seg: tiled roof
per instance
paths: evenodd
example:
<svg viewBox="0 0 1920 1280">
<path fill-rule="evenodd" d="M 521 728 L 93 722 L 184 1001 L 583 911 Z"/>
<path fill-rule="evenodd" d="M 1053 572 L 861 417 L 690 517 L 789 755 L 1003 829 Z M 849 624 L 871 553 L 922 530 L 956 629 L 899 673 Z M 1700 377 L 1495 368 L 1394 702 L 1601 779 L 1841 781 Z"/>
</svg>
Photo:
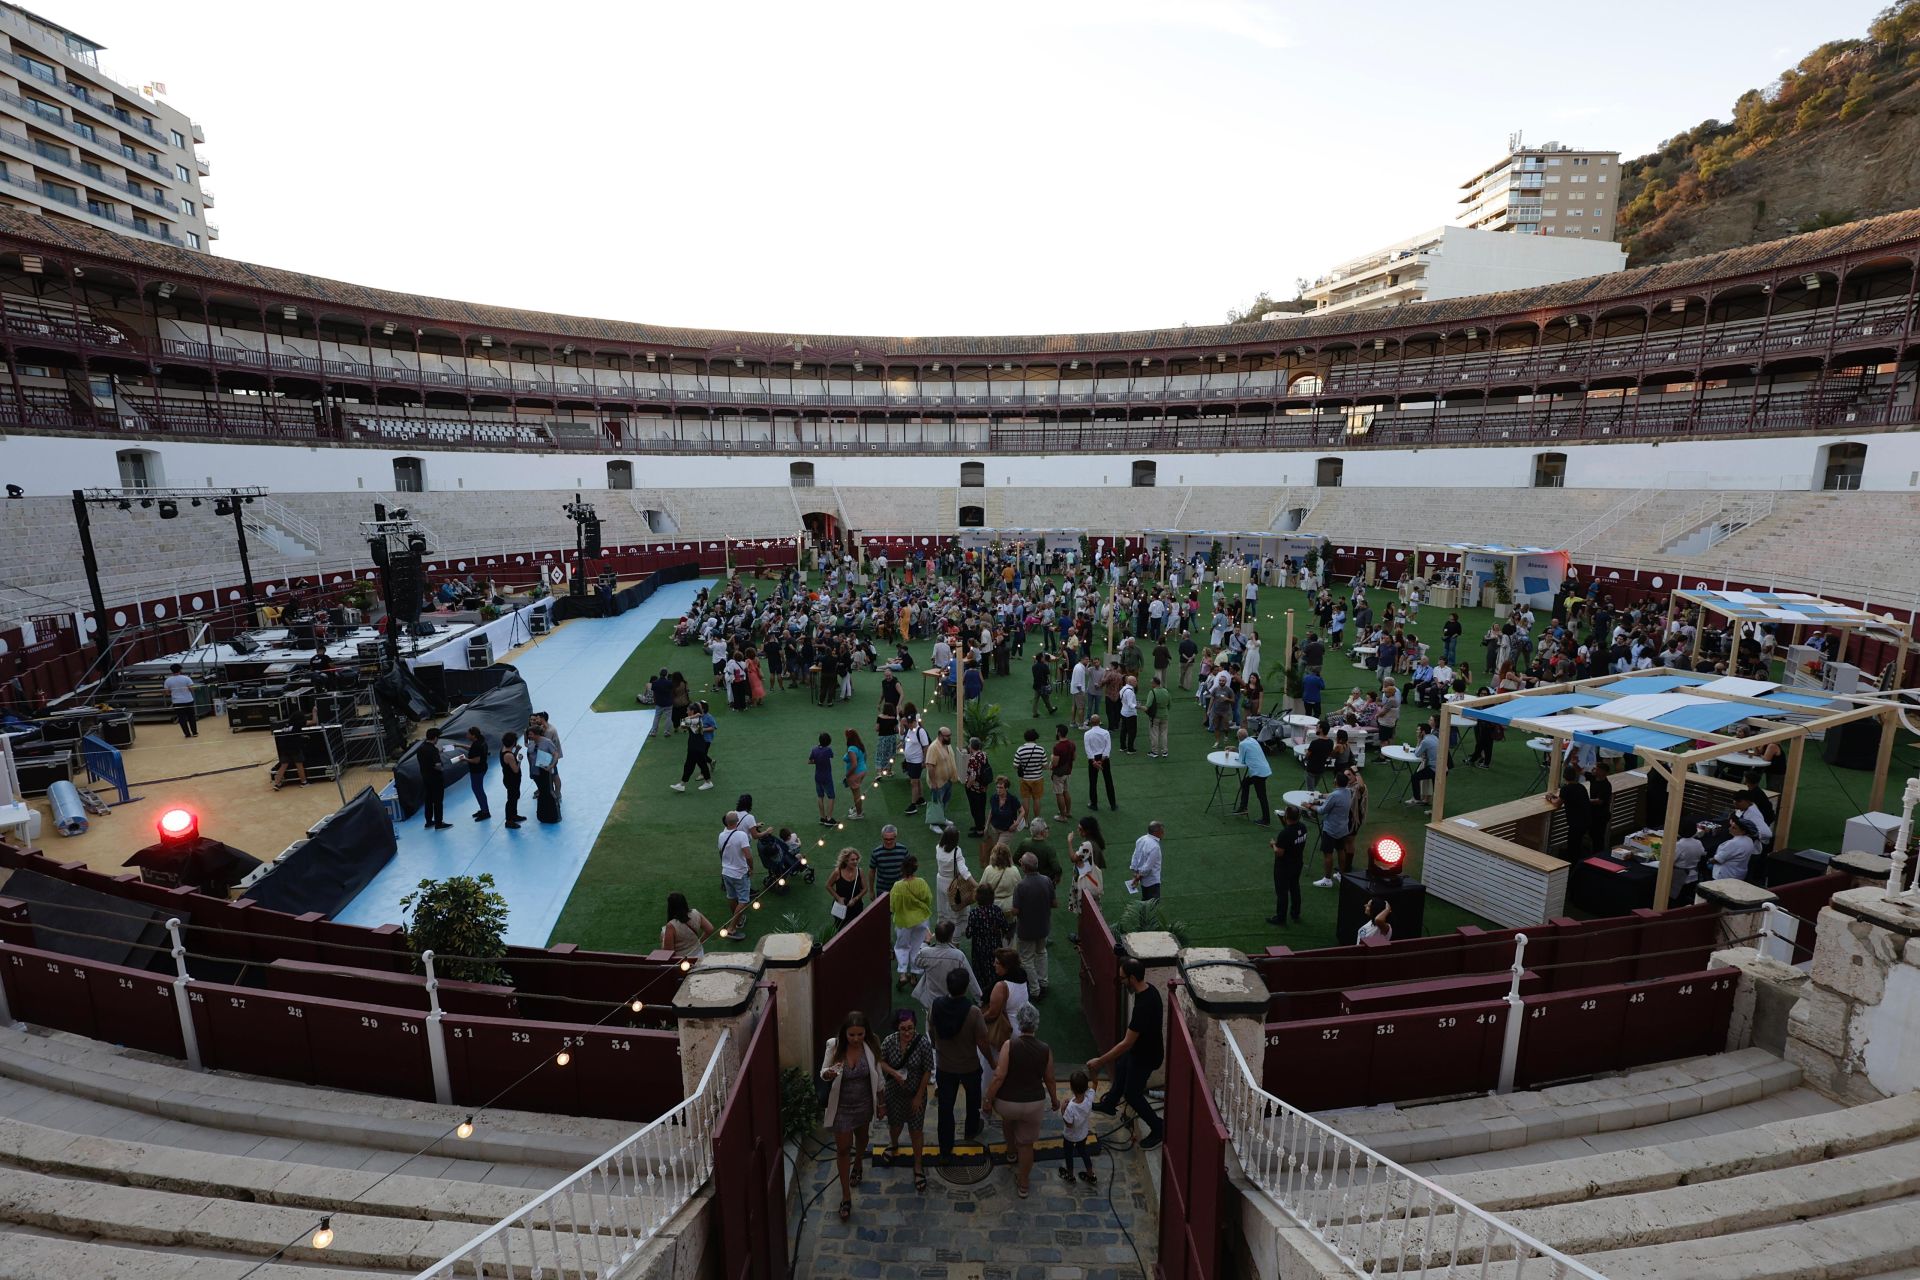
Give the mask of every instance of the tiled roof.
<svg viewBox="0 0 1920 1280">
<path fill-rule="evenodd" d="M 469 333 L 492 330 L 655 348 L 663 352 L 761 355 L 775 358 L 936 357 L 1092 356 L 1163 348 L 1185 350 L 1317 341 L 1410 326 L 1451 327 L 1543 310 L 1580 308 L 1873 250 L 1910 254 L 1920 247 L 1920 210 L 1905 211 L 1694 258 L 1524 289 L 1376 311 L 1297 316 L 1268 322 L 1114 332 L 1025 336 L 899 338 L 765 333 L 693 329 L 548 313 L 401 293 L 213 256 L 35 214 L 0 209 L 0 243 L 57 254 L 60 248 L 141 266 L 185 283 L 268 292 L 310 301 L 444 325 Z"/>
</svg>

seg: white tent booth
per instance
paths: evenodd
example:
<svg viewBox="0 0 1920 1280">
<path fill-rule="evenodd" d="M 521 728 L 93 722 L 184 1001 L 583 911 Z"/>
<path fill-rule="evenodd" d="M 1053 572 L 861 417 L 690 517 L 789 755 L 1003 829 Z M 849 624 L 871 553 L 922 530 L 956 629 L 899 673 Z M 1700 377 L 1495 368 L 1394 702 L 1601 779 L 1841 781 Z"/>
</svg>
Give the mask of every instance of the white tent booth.
<svg viewBox="0 0 1920 1280">
<path fill-rule="evenodd" d="M 1047 550 L 1078 550 L 1080 537 L 1090 531 L 1082 528 L 1049 527 L 1045 528 L 996 528 L 971 527 L 960 529 L 956 535 L 958 544 L 963 549 L 983 549 L 998 544 L 1004 549 L 1022 543 L 1037 547 L 1044 543 Z M 1094 541 L 1111 541 L 1111 535 L 1106 535 Z"/>
<path fill-rule="evenodd" d="M 1451 542 L 1415 544 L 1421 576 L 1435 578 L 1441 557 L 1458 557 L 1462 607 L 1494 603 L 1487 592 L 1497 567 L 1503 567 L 1515 603 L 1526 603 L 1537 609 L 1551 608 L 1568 575 L 1570 556 L 1567 551 L 1541 547 Z"/>
<path fill-rule="evenodd" d="M 1157 553 L 1164 541 L 1170 557 L 1176 562 L 1190 561 L 1196 555 L 1209 555 L 1215 543 L 1219 544 L 1223 559 L 1245 561 L 1271 558 L 1281 565 L 1303 557 L 1310 551 L 1318 553 L 1324 562 L 1327 539 L 1317 534 L 1241 531 L 1184 530 L 1150 528 L 1141 530 L 1150 550 Z"/>
</svg>

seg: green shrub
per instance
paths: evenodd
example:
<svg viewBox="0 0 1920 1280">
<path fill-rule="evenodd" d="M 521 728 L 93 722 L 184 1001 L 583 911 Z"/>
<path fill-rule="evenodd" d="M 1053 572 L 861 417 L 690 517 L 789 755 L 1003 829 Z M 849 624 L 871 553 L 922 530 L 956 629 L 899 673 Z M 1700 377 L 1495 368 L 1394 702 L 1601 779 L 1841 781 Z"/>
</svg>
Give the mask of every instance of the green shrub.
<svg viewBox="0 0 1920 1280">
<path fill-rule="evenodd" d="M 505 932 L 509 906 L 488 873 L 477 877 L 457 876 L 438 881 L 421 879 L 416 890 L 400 900 L 409 948 L 415 952 L 434 951 L 436 976 L 448 979 L 511 986 L 509 975 L 495 961 L 506 956 Z"/>
</svg>

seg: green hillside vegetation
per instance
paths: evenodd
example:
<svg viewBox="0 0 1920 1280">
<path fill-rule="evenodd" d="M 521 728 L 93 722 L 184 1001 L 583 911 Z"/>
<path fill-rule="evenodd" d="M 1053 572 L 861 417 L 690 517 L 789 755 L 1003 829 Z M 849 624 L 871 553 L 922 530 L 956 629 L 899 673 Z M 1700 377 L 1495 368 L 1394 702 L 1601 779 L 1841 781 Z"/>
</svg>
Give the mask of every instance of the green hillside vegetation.
<svg viewBox="0 0 1920 1280">
<path fill-rule="evenodd" d="M 1736 100 L 1731 121 L 1710 119 L 1666 141 L 1656 152 L 1623 163 L 1619 234 L 1634 264 L 1656 258 L 1678 242 L 1690 209 L 1750 188 L 1756 176 L 1758 157 L 1772 146 L 1864 117 L 1882 103 L 1920 81 L 1920 0 L 1902 0 L 1879 13 L 1864 38 L 1831 41 L 1812 51 L 1765 89 L 1750 89 Z M 1806 232 L 1853 219 L 1861 211 L 1837 208 L 1819 211 L 1794 228 Z"/>
</svg>

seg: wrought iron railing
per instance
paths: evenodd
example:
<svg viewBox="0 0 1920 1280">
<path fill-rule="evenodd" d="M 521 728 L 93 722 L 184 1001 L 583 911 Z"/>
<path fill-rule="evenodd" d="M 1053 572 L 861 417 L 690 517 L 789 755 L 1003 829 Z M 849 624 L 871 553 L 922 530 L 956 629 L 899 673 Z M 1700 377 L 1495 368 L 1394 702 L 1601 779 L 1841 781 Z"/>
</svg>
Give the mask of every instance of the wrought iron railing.
<svg viewBox="0 0 1920 1280">
<path fill-rule="evenodd" d="M 724 1066 L 728 1033 L 723 1033 L 693 1094 L 588 1165 L 418 1275 L 417 1280 L 450 1280 L 454 1277 L 588 1276 L 611 1277 L 643 1250 L 706 1182 L 712 1170 L 713 1131 L 726 1099 L 728 1076 Z"/>
<path fill-rule="evenodd" d="M 1231 1058 L 1218 1102 L 1245 1176 L 1358 1277 L 1392 1274 L 1442 1278 L 1493 1275 L 1497 1264 L 1512 1263 L 1511 1275 L 1552 1279 L 1606 1280 L 1597 1272 L 1268 1093 L 1232 1036 L 1221 1030 Z"/>
</svg>

